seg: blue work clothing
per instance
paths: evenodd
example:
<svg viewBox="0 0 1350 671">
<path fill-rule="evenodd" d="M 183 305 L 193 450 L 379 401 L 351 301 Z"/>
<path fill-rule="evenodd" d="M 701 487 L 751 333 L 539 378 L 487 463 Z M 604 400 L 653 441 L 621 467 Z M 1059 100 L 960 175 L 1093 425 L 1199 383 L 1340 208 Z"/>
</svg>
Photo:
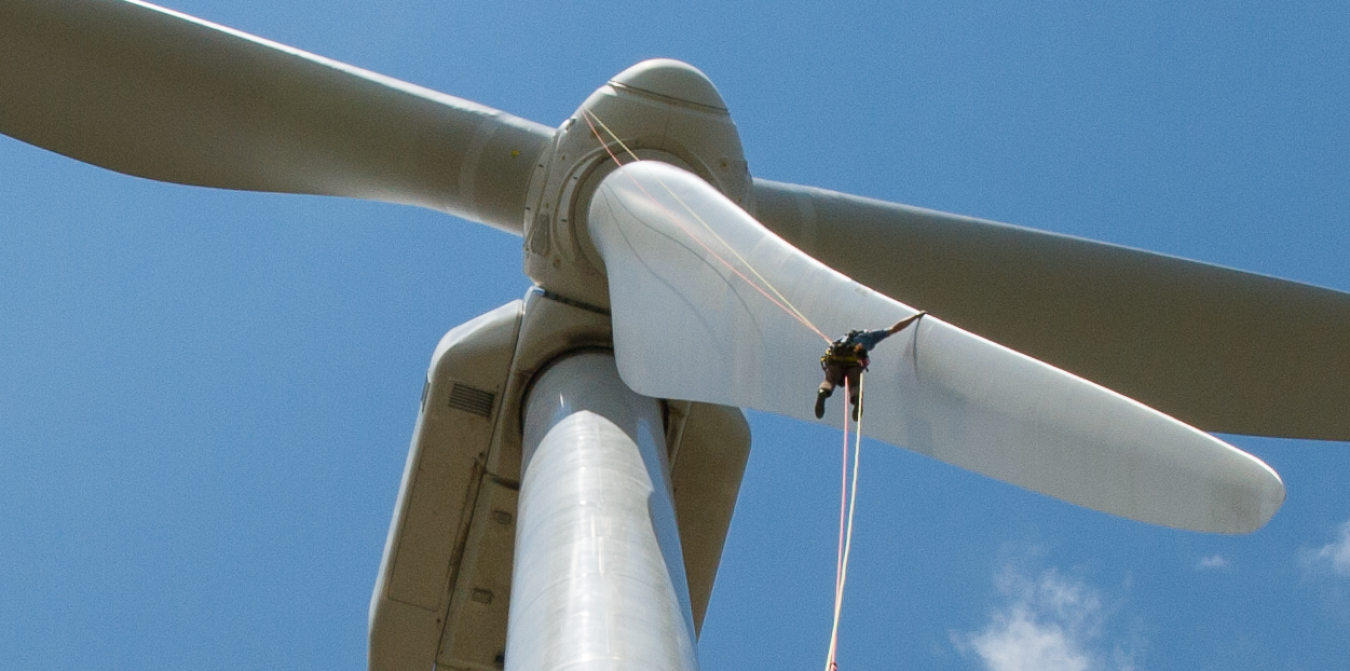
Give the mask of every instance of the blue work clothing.
<svg viewBox="0 0 1350 671">
<path fill-rule="evenodd" d="M 848 342 L 852 342 L 863 346 L 865 350 L 869 351 L 875 347 L 878 343 L 891 335 L 886 329 L 877 329 L 879 330 L 866 331 L 860 334 L 844 338 Z"/>
</svg>

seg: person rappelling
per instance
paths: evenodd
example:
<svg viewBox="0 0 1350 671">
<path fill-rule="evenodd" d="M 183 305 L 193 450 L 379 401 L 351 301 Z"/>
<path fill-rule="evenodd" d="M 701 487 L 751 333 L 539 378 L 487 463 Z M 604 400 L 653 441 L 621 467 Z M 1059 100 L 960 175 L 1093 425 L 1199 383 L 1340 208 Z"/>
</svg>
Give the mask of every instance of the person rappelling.
<svg viewBox="0 0 1350 671">
<path fill-rule="evenodd" d="M 837 386 L 847 383 L 853 408 L 852 419 L 858 421 L 860 414 L 859 394 L 860 390 L 860 377 L 870 363 L 868 353 L 881 341 L 905 328 L 925 315 L 927 311 L 921 311 L 898 322 L 889 328 L 869 331 L 853 330 L 843 337 L 832 342 L 820 360 L 821 367 L 824 372 L 824 380 L 819 387 L 814 412 L 817 419 L 824 417 L 825 400 L 830 397 Z"/>
</svg>

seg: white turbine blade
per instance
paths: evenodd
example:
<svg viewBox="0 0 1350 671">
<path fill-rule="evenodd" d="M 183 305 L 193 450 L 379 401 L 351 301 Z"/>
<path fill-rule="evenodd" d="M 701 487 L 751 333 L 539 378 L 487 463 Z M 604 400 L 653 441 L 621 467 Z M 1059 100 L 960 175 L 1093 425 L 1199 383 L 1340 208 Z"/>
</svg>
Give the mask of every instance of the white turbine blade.
<svg viewBox="0 0 1350 671">
<path fill-rule="evenodd" d="M 1344 334 L 1350 331 L 1350 294 L 1136 249 L 803 186 L 755 180 L 755 216 L 769 228 L 805 252 L 878 291 L 938 313 L 954 324 L 1125 394 L 1207 431 L 1350 441 L 1350 351 Z"/>
<path fill-rule="evenodd" d="M 528 178 L 554 130 L 477 104 L 389 78 L 142 2 L 117 0 L 0 0 L 0 132 L 70 157 L 121 172 L 169 182 L 234 189 L 348 196 L 434 208 L 519 233 Z"/>
<path fill-rule="evenodd" d="M 1245 533 L 1261 527 L 1282 504 L 1285 489 L 1277 475 L 1261 461 L 1196 429 L 1119 394 L 984 339 L 930 316 L 876 346 L 865 380 L 863 430 L 867 435 L 1021 487 L 1097 510 L 1159 525 L 1210 532 Z M 589 232 L 607 270 L 613 316 L 616 358 L 623 381 L 641 394 L 741 406 L 813 421 L 814 392 L 822 377 L 817 362 L 827 343 L 750 285 L 755 275 L 740 264 L 737 253 L 819 328 L 833 336 L 854 328 L 882 328 L 916 311 L 857 283 L 785 243 L 697 177 L 661 163 L 640 162 L 619 169 L 601 182 L 589 211 Z M 836 394 L 826 421 L 838 424 L 843 393 Z"/>
</svg>

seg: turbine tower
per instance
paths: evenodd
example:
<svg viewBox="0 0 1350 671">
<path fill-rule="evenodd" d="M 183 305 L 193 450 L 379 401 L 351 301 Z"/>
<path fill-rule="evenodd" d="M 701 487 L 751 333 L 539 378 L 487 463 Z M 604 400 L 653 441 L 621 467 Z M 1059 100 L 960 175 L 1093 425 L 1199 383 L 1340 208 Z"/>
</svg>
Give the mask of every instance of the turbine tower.
<svg viewBox="0 0 1350 671">
<path fill-rule="evenodd" d="M 1273 469 L 1206 432 L 1349 439 L 1350 355 L 1338 338 L 1350 325 L 1348 294 L 1136 250 L 751 176 L 728 107 L 712 83 L 692 65 L 661 59 L 638 63 L 601 86 L 557 129 L 134 0 L 0 0 L 0 132 L 79 160 L 149 179 L 218 188 L 343 196 L 428 207 L 522 236 L 525 272 L 535 284 L 527 296 L 449 331 L 434 353 L 370 612 L 371 669 L 697 669 L 695 647 L 751 442 L 742 407 L 809 420 L 822 340 L 862 324 L 905 318 L 921 307 L 933 314 L 899 336 L 868 377 L 867 435 L 1080 506 L 1154 524 L 1217 533 L 1249 533 L 1265 524 L 1284 501 L 1284 487 Z"/>
</svg>

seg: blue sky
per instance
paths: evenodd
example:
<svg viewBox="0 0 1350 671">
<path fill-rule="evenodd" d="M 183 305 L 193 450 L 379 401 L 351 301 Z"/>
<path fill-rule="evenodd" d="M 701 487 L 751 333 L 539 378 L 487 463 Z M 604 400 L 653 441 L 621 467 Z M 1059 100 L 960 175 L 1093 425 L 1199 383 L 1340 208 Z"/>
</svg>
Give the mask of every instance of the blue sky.
<svg viewBox="0 0 1350 671">
<path fill-rule="evenodd" d="M 518 238 L 425 210 L 336 199 L 220 192 L 125 178 L 0 137 L 0 656 L 10 668 L 217 669 L 364 669 L 367 608 L 430 353 L 445 330 L 525 293 Z M 1059 2 L 835 3 L 403 3 L 180 0 L 172 8 L 554 126 L 609 77 L 645 57 L 680 57 L 707 72 L 730 105 L 755 175 L 1080 235 L 1350 291 L 1350 6 L 1340 2 L 1201 2 L 1088 4 Z M 1334 443 L 1229 437 L 1282 473 L 1290 498 L 1267 528 L 1248 537 L 1218 537 L 1159 529 L 1075 508 L 881 444 L 865 443 L 857 533 L 841 632 L 841 669 L 1331 669 L 1350 659 L 1350 445 Z M 753 414 L 756 441 L 700 647 L 703 669 L 818 669 L 829 633 L 837 487 L 838 433 Z"/>
</svg>

